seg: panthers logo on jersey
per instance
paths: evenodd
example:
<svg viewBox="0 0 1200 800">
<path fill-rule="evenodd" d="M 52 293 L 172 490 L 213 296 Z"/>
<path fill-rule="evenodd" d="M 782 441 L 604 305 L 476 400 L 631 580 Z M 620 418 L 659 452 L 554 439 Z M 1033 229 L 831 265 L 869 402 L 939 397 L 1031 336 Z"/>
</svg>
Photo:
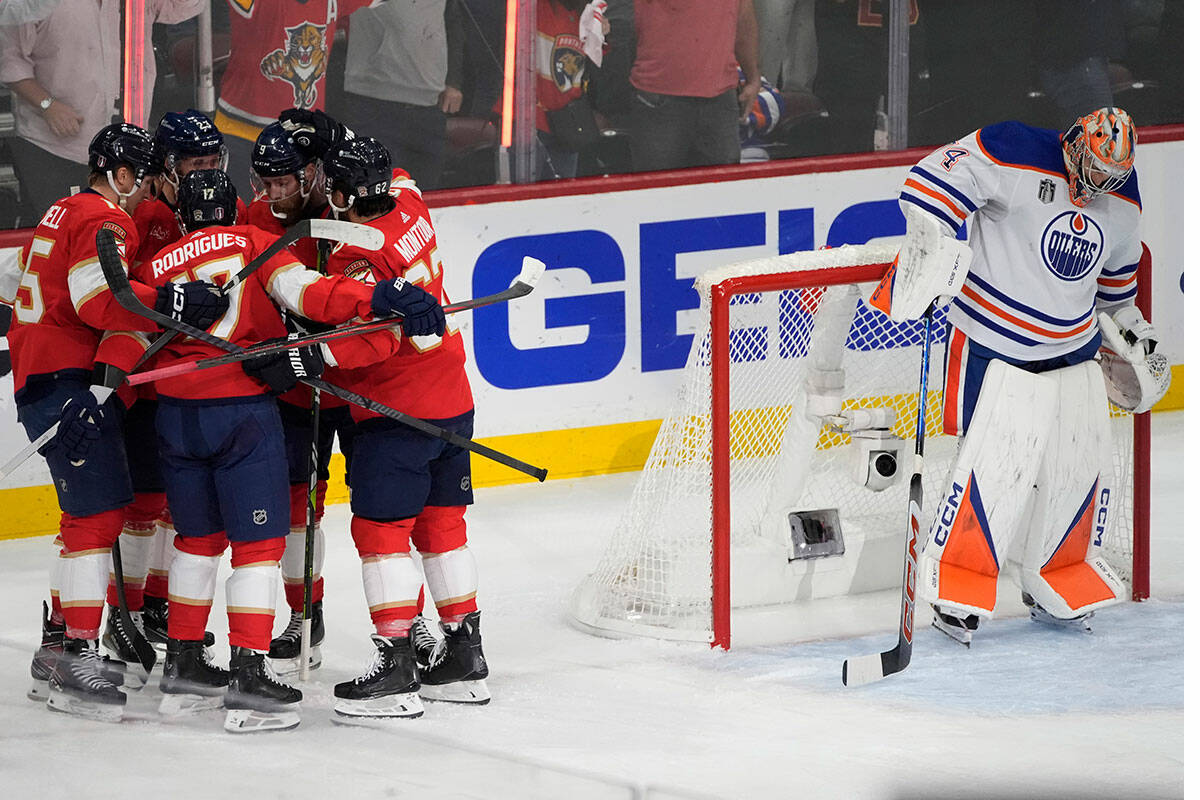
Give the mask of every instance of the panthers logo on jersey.
<svg viewBox="0 0 1200 800">
<path fill-rule="evenodd" d="M 372 263 L 366 259 L 358 259 L 347 266 L 344 271 L 345 276 L 370 286 L 374 286 L 377 282 Z"/>
<path fill-rule="evenodd" d="M 286 48 L 274 50 L 260 61 L 260 70 L 267 79 L 286 81 L 293 86 L 294 106 L 309 109 L 315 106 L 318 95 L 317 84 L 324 77 L 327 66 L 327 57 L 325 39 L 326 26 L 305 22 L 286 29 Z"/>
<path fill-rule="evenodd" d="M 1077 281 L 1089 274 L 1101 258 L 1104 248 L 1104 235 L 1099 225 L 1089 216 L 1076 211 L 1066 211 L 1054 217 L 1044 230 L 1041 239 L 1041 255 L 1046 266 L 1057 276 L 1068 281 Z"/>
<path fill-rule="evenodd" d="M 552 76 L 556 85 L 561 92 L 566 92 L 575 87 L 581 85 L 585 64 L 585 57 L 582 51 L 582 42 L 578 36 L 564 34 L 558 36 L 555 40 L 552 51 Z"/>
</svg>

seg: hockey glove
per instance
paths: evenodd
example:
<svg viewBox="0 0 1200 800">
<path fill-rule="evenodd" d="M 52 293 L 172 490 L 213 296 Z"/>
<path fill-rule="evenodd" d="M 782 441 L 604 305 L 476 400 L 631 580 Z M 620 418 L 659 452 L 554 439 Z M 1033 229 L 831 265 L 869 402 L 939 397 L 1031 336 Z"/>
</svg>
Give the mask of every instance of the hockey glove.
<svg viewBox="0 0 1200 800">
<path fill-rule="evenodd" d="M 260 381 L 270 389 L 272 394 L 283 394 L 295 387 L 300 380 L 307 378 L 319 378 L 324 368 L 324 361 L 318 345 L 310 345 L 305 347 L 289 349 L 241 361 L 242 367 L 246 374 Z M 287 337 L 268 340 L 263 344 L 277 344 L 298 338 L 299 334 L 292 333 Z"/>
<path fill-rule="evenodd" d="M 157 287 L 157 297 L 154 308 L 158 313 L 168 315 L 173 319 L 199 329 L 206 330 L 217 320 L 223 316 L 229 305 L 229 298 L 215 285 L 202 280 L 182 283 L 170 283 Z"/>
<path fill-rule="evenodd" d="M 60 424 L 53 443 L 62 448 L 68 460 L 77 466 L 82 464 L 93 446 L 101 437 L 101 425 L 105 412 L 90 390 L 70 399 L 64 404 L 60 417 Z"/>
<path fill-rule="evenodd" d="M 1171 378 L 1170 364 L 1163 354 L 1155 352 L 1157 343 L 1153 326 L 1143 318 L 1137 307 L 1128 306 L 1118 310 L 1111 316 L 1106 312 L 1098 312 L 1097 319 L 1102 334 L 1103 344 L 1098 355 L 1109 399 L 1114 405 L 1134 413 L 1142 413 L 1149 410 L 1163 397 L 1170 386 Z"/>
<path fill-rule="evenodd" d="M 445 314 L 435 297 L 423 289 L 408 282 L 403 278 L 398 278 L 376 284 L 372 300 L 372 310 L 379 317 L 398 315 L 403 317 L 402 325 L 405 335 L 409 337 L 425 335 L 443 335 L 445 331 Z"/>
<path fill-rule="evenodd" d="M 332 147 L 354 137 L 354 133 L 349 129 L 322 111 L 296 108 L 283 110 L 279 116 L 281 126 L 290 133 L 295 143 L 307 159 L 323 158 L 328 150 Z"/>
</svg>

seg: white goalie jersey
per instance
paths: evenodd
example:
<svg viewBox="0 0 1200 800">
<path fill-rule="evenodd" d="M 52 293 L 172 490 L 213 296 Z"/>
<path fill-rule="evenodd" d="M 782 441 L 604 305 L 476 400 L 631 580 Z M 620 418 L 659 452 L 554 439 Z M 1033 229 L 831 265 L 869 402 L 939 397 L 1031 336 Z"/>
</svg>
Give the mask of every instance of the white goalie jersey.
<svg viewBox="0 0 1200 800">
<path fill-rule="evenodd" d="M 1136 296 L 1136 270 L 1141 255 L 1140 206 L 1136 170 L 1118 190 L 1097 196 L 1081 209 L 1070 202 L 1061 140 L 1057 131 L 1034 128 L 1018 122 L 1005 122 L 984 128 L 929 154 L 910 170 L 900 190 L 900 202 L 907 215 L 917 210 L 934 219 L 953 237 L 965 223 L 972 259 L 964 284 L 950 306 L 949 321 L 976 343 L 1017 361 L 1044 360 L 1072 352 L 1100 338 L 1095 310 L 1127 304 Z"/>
</svg>

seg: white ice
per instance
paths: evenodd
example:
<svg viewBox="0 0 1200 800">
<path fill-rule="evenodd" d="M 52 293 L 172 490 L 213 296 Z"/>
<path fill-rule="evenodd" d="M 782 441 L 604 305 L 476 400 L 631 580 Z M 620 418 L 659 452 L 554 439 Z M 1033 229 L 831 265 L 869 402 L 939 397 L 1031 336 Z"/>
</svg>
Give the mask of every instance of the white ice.
<svg viewBox="0 0 1200 800">
<path fill-rule="evenodd" d="M 1152 600 L 1098 613 L 1091 636 L 1048 629 L 1014 616 L 985 625 L 970 651 L 925 626 L 917 634 L 910 668 L 869 687 L 849 691 L 840 685 L 841 659 L 886 648 L 895 641 L 895 610 L 868 636 L 788 644 L 737 646 L 728 654 L 693 644 L 597 639 L 573 628 L 566 619 L 566 596 L 594 564 L 637 476 L 623 475 L 481 490 L 469 517 L 471 542 L 480 566 L 482 625 L 494 700 L 484 708 L 428 704 L 425 717 L 376 729 L 350 728 L 332 723 L 331 686 L 357 674 L 372 651 L 357 559 L 349 538 L 347 505 L 329 509 L 325 663 L 306 684 L 301 726 L 292 732 L 239 736 L 222 733 L 220 711 L 170 723 L 155 718 L 156 682 L 129 700 L 129 721 L 114 726 L 57 714 L 24 698 L 52 543 L 49 537 L 0 543 L 0 609 L 0 784 L 5 799 L 70 794 L 210 798 L 226 792 L 248 797 L 646 798 L 1151 798 L 1184 796 L 1183 413 L 1155 415 Z M 224 615 L 219 598 L 209 624 L 223 641 Z"/>
</svg>

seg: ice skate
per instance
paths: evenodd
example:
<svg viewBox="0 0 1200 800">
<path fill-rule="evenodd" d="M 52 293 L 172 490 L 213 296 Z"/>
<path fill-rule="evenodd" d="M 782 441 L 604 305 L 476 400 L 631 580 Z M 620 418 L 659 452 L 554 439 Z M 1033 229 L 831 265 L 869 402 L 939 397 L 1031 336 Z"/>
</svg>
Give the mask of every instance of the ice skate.
<svg viewBox="0 0 1200 800">
<path fill-rule="evenodd" d="M 283 678 L 296 677 L 300 671 L 300 657 L 303 622 L 303 612 L 292 611 L 287 627 L 279 636 L 272 640 L 268 657 L 276 674 Z M 321 654 L 320 645 L 323 641 L 325 631 L 323 621 L 322 601 L 312 603 L 310 646 L 308 665 L 310 671 L 321 666 Z"/>
<path fill-rule="evenodd" d="M 420 695 L 427 700 L 474 704 L 487 704 L 491 699 L 485 680 L 489 672 L 482 649 L 479 625 L 480 621 L 480 611 L 469 613 L 459 624 L 442 624 L 443 640 L 440 647 L 435 650 L 430 666 L 420 669 Z"/>
<path fill-rule="evenodd" d="M 132 636 L 136 634 L 127 631 L 122 621 L 120 611 L 117 607 L 109 606 L 105 630 L 100 642 L 115 659 L 125 663 L 125 685 L 135 691 L 141 689 L 148 680 L 149 672 L 141 662 L 132 642 Z M 132 610 L 128 615 L 140 634 L 142 625 L 142 612 Z"/>
<path fill-rule="evenodd" d="M 29 699 L 39 702 L 45 702 L 49 695 L 48 681 L 55 664 L 62 651 L 65 634 L 65 624 L 51 622 L 48 604 L 43 600 L 42 637 L 41 645 L 35 653 L 30 665 L 31 685 L 26 695 Z M 124 681 L 125 663 L 105 656 L 102 659 L 104 666 L 103 671 L 106 678 L 116 686 L 121 686 Z"/>
<path fill-rule="evenodd" d="M 230 679 L 230 672 L 212 664 L 202 641 L 173 640 L 168 640 L 166 657 L 163 666 L 163 674 L 159 687 L 164 696 L 158 710 L 165 715 L 176 715 L 221 707 Z"/>
<path fill-rule="evenodd" d="M 228 711 L 224 725 L 226 732 L 243 733 L 289 729 L 298 726 L 300 721 L 298 710 L 303 692 L 281 682 L 270 670 L 264 653 L 237 646 L 232 648 L 230 663 L 230 681 L 225 694 L 224 705 Z"/>
<path fill-rule="evenodd" d="M 145 637 L 160 654 L 165 656 L 167 649 L 168 635 L 168 599 L 145 595 L 142 613 L 142 627 Z M 205 631 L 203 645 L 207 648 L 211 648 L 215 643 L 215 636 L 209 631 Z M 211 651 L 207 654 L 211 658 Z"/>
<path fill-rule="evenodd" d="M 48 681 L 49 693 L 47 703 L 52 709 L 96 720 L 114 722 L 120 721 L 126 701 L 126 696 L 106 675 L 105 665 L 96 640 L 88 640 L 65 638 L 62 652 L 57 659 Z"/>
<path fill-rule="evenodd" d="M 934 613 L 933 627 L 944 633 L 952 639 L 970 648 L 973 634 L 978 628 L 980 621 L 979 615 L 969 614 L 958 616 L 964 612 L 952 611 L 948 609 L 944 610 L 933 604 Z"/>
<path fill-rule="evenodd" d="M 417 662 L 419 668 L 427 668 L 439 655 L 438 651 L 442 644 L 442 640 L 431 630 L 427 621 L 423 616 L 418 615 L 415 619 L 410 633 Z"/>
<path fill-rule="evenodd" d="M 1071 618 L 1056 617 L 1035 601 L 1033 597 L 1027 593 L 1022 592 L 1022 601 L 1029 608 L 1031 620 L 1043 624 L 1089 634 L 1093 632 L 1090 622 L 1095 612 L 1090 612 Z"/>
<path fill-rule="evenodd" d="M 418 671 L 411 638 L 407 636 L 390 638 L 378 635 L 371 635 L 376 648 L 375 658 L 364 675 L 349 681 L 337 684 L 334 690 L 335 698 L 334 711 L 340 716 L 348 719 L 334 719 L 343 722 L 352 719 L 414 718 L 423 715 L 423 705 L 418 693 Z"/>
</svg>

